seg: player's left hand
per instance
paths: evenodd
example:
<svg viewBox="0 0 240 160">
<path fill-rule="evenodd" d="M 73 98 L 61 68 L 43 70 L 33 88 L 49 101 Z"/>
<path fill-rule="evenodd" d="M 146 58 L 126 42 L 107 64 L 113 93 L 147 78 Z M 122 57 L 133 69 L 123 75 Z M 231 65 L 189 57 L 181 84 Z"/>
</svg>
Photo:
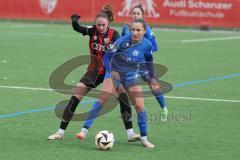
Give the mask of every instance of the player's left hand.
<svg viewBox="0 0 240 160">
<path fill-rule="evenodd" d="M 72 22 L 76 22 L 82 17 L 76 14 L 73 14 L 71 17 Z"/>
<path fill-rule="evenodd" d="M 154 78 L 153 77 L 150 81 L 150 86 L 151 90 L 156 91 L 160 89 L 160 87 L 156 79 Z"/>
</svg>

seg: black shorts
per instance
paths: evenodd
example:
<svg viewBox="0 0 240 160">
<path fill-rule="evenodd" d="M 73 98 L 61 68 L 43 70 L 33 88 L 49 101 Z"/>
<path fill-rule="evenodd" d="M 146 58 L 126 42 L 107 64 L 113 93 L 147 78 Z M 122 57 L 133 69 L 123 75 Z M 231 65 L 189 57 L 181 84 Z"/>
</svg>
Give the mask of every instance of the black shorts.
<svg viewBox="0 0 240 160">
<path fill-rule="evenodd" d="M 103 82 L 104 78 L 104 75 L 106 74 L 99 74 L 96 72 L 91 71 L 87 71 L 83 77 L 81 78 L 80 82 L 81 82 L 87 86 L 87 87 L 92 88 L 96 88 L 99 84 Z"/>
</svg>

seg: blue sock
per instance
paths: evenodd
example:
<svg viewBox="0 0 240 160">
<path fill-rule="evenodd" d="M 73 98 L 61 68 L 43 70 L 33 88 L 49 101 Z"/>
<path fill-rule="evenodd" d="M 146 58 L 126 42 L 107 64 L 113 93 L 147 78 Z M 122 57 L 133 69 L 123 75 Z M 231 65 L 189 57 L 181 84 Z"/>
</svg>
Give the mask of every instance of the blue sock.
<svg viewBox="0 0 240 160">
<path fill-rule="evenodd" d="M 165 103 L 165 99 L 162 93 L 158 90 L 157 92 L 153 92 L 154 95 L 156 99 L 160 105 L 162 109 L 164 109 L 166 105 Z"/>
<path fill-rule="evenodd" d="M 146 136 L 147 136 L 147 112 L 145 111 L 141 112 L 138 112 L 137 115 L 138 124 L 141 136 L 141 137 Z"/>
<path fill-rule="evenodd" d="M 92 106 L 91 110 L 89 111 L 88 116 L 84 123 L 83 128 L 89 129 L 92 125 L 95 119 L 96 119 L 102 108 L 102 106 L 97 100 Z"/>
</svg>

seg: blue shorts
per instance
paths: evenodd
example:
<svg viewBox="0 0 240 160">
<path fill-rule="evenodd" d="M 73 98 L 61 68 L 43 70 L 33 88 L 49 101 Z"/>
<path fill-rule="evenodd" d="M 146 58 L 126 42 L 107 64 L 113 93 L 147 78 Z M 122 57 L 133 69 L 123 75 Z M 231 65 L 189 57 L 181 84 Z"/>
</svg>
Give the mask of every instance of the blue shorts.
<svg viewBox="0 0 240 160">
<path fill-rule="evenodd" d="M 140 77 L 139 73 L 135 72 L 127 72 L 129 73 L 121 74 L 120 73 L 121 78 L 121 82 L 125 89 L 126 88 L 127 88 L 131 86 L 138 85 L 139 83 L 139 77 Z"/>
<path fill-rule="evenodd" d="M 149 82 L 150 80 L 149 76 L 148 71 L 144 71 L 146 72 L 139 72 L 140 75 L 143 81 Z"/>
<path fill-rule="evenodd" d="M 149 72 L 147 69 L 147 68 L 146 64 L 143 64 L 140 66 L 139 73 L 143 81 L 149 82 L 150 81 Z"/>
<path fill-rule="evenodd" d="M 105 75 L 104 80 L 110 78 L 112 79 L 116 87 L 119 87 L 120 83 L 121 84 L 125 87 L 123 88 L 127 88 L 131 86 L 139 84 L 139 77 L 141 77 L 139 73 L 135 72 L 122 73 L 118 73 L 120 74 L 120 81 L 119 79 L 115 79 L 111 77 L 113 76 L 110 75 L 112 74 L 106 71 Z"/>
</svg>

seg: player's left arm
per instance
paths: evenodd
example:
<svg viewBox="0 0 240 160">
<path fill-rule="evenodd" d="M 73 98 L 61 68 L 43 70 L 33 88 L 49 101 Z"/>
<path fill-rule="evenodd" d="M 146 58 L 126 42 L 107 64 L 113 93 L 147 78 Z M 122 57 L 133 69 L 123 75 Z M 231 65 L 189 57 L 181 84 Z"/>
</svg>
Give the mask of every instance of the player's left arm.
<svg viewBox="0 0 240 160">
<path fill-rule="evenodd" d="M 109 73 L 111 69 L 111 59 L 113 55 L 117 50 L 116 46 L 116 42 L 119 38 L 120 36 L 118 32 L 116 30 L 115 32 L 111 41 L 113 41 L 106 47 L 107 49 L 103 57 L 103 64 L 105 68 Z"/>
<path fill-rule="evenodd" d="M 146 63 L 147 68 L 149 73 L 149 76 L 151 79 L 154 78 L 154 71 L 153 62 L 152 47 L 151 45 L 148 45 L 148 47 L 145 52 L 144 55 Z"/>
<path fill-rule="evenodd" d="M 152 52 L 154 52 L 158 51 L 158 46 L 156 40 L 156 39 L 152 30 L 150 26 L 148 26 L 147 29 L 146 34 L 146 38 L 151 42 L 152 46 Z"/>
<path fill-rule="evenodd" d="M 108 71 L 110 71 L 111 61 L 112 57 L 120 52 L 121 52 L 128 47 L 129 47 L 129 42 L 127 40 L 129 39 L 129 35 L 125 35 L 125 36 L 117 38 L 115 42 L 108 47 L 108 49 L 104 55 L 104 65 Z"/>
<path fill-rule="evenodd" d="M 150 45 L 147 50 L 145 54 L 144 54 L 146 62 L 146 67 L 147 65 L 149 79 L 150 87 L 154 90 L 158 90 L 160 87 L 156 79 L 155 80 L 154 71 L 153 59 L 152 50 L 152 46 Z"/>
</svg>

